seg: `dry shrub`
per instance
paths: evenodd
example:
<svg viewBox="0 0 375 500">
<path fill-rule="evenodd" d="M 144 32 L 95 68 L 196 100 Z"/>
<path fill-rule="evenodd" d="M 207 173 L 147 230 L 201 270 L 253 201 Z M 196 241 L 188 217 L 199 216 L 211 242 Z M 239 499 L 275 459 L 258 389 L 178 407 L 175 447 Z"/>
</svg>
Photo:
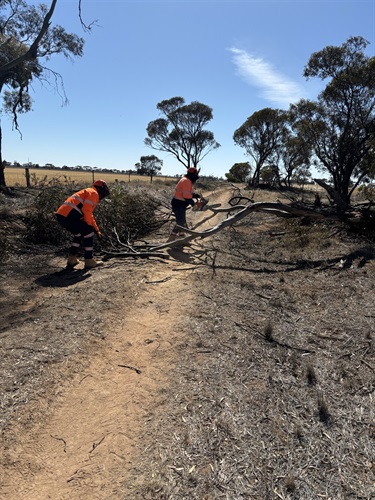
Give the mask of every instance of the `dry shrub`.
<svg viewBox="0 0 375 500">
<path fill-rule="evenodd" d="M 100 228 L 102 228 L 106 241 L 116 245 L 117 235 L 121 242 L 128 243 L 147 234 L 163 225 L 166 220 L 165 214 L 158 213 L 158 209 L 162 205 L 162 201 L 158 198 L 155 192 L 140 186 L 135 188 L 119 183 L 111 186 L 111 197 L 102 201 L 98 206 L 95 213 Z"/>
<path fill-rule="evenodd" d="M 154 230 L 165 222 L 165 216 L 158 216 L 157 211 L 162 202 L 151 194 L 149 189 L 138 187 L 129 187 L 124 184 L 117 183 L 111 187 L 111 198 L 102 200 L 98 205 L 95 211 L 95 217 L 104 234 L 104 241 L 101 245 L 116 244 L 116 233 L 121 241 L 127 243 Z M 58 179 L 50 181 L 49 185 L 38 192 L 33 205 L 27 212 L 25 219 L 26 228 L 25 235 L 27 241 L 40 244 L 60 245 L 66 242 L 69 236 L 67 232 L 57 223 L 54 214 L 56 210 L 66 198 L 85 186 L 79 186 L 74 183 L 67 183 L 65 177 L 62 185 Z"/>
<path fill-rule="evenodd" d="M 33 206 L 27 212 L 25 218 L 25 238 L 28 242 L 40 244 L 59 245 L 66 241 L 67 237 L 67 233 L 57 222 L 54 215 L 55 211 L 64 200 L 77 189 L 72 189 L 72 186 L 64 186 L 57 182 L 41 190 L 36 195 Z"/>
</svg>

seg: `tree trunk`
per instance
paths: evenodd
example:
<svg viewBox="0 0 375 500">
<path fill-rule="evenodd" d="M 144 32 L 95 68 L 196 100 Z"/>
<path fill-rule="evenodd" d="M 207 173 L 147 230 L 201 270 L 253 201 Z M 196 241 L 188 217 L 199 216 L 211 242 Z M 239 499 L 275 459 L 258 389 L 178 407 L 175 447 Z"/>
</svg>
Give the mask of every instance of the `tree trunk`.
<svg viewBox="0 0 375 500">
<path fill-rule="evenodd" d="M 313 179 L 315 182 L 326 190 L 328 194 L 335 204 L 339 212 L 345 212 L 348 208 L 349 202 L 348 204 L 347 197 L 343 200 L 342 194 L 331 186 L 327 184 L 321 179 Z"/>
</svg>

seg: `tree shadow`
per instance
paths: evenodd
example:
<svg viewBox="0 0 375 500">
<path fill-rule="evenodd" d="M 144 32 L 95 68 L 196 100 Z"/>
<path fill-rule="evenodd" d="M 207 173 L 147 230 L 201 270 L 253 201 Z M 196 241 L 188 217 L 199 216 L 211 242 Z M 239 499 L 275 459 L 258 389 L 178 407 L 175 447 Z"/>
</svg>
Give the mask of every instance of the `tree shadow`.
<svg viewBox="0 0 375 500">
<path fill-rule="evenodd" d="M 200 249 L 195 248 L 190 244 L 182 245 L 169 248 L 167 252 L 172 259 L 181 262 L 195 265 L 196 266 L 206 266 L 211 267 L 211 265 L 208 261 L 208 255 L 210 250 L 204 248 Z"/>
<path fill-rule="evenodd" d="M 375 250 L 372 246 L 367 246 L 344 255 L 331 258 L 311 260 L 307 259 L 299 259 L 296 261 L 274 261 L 262 258 L 251 259 L 252 262 L 264 265 L 258 269 L 241 267 L 241 265 L 216 265 L 215 269 L 221 269 L 241 271 L 255 273 L 263 273 L 274 274 L 281 271 L 286 272 L 292 272 L 304 270 L 319 270 L 324 271 L 332 269 L 343 270 L 350 269 L 356 263 L 357 268 L 363 268 L 369 262 L 375 259 Z M 236 255 L 249 260 L 244 254 L 237 252 Z M 269 266 L 276 266 L 273 269 Z"/>
<path fill-rule="evenodd" d="M 66 268 L 62 270 L 54 273 L 53 273 L 42 276 L 38 278 L 34 281 L 37 285 L 45 287 L 67 287 L 83 281 L 90 277 L 91 275 L 88 270 L 84 269 L 74 269 Z"/>
</svg>

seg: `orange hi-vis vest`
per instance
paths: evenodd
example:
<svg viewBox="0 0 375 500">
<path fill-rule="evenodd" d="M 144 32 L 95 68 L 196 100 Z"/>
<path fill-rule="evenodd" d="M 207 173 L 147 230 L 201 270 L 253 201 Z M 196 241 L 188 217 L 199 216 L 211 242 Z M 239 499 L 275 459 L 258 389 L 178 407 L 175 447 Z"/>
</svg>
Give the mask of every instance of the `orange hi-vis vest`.
<svg viewBox="0 0 375 500">
<path fill-rule="evenodd" d="M 75 210 L 81 214 L 85 222 L 89 225 L 93 227 L 96 232 L 100 231 L 95 220 L 93 213 L 99 201 L 99 196 L 97 190 L 94 188 L 86 188 L 75 193 L 66 200 L 58 209 L 56 213 L 61 215 L 67 217 L 71 210 Z"/>
<path fill-rule="evenodd" d="M 192 199 L 193 193 L 193 184 L 191 180 L 186 177 L 182 177 L 177 184 L 175 189 L 174 198 L 183 201 Z"/>
</svg>

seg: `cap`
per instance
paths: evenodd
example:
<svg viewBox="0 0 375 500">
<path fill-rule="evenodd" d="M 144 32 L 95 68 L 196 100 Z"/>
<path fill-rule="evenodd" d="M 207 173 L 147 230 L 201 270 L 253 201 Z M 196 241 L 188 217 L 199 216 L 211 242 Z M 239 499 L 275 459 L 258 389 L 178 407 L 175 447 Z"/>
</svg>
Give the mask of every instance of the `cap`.
<svg viewBox="0 0 375 500">
<path fill-rule="evenodd" d="M 198 169 L 194 168 L 195 167 L 191 167 L 189 168 L 188 168 L 187 172 L 191 174 L 198 175 L 199 173 Z"/>
<path fill-rule="evenodd" d="M 105 181 L 100 179 L 93 183 L 92 187 L 96 188 L 97 192 L 98 190 L 99 198 L 101 199 L 110 195 L 110 192 L 108 187 Z"/>
<path fill-rule="evenodd" d="M 104 188 L 102 187 L 107 187 L 107 185 L 105 181 L 100 179 L 98 180 L 93 183 L 93 187 L 99 187 Z"/>
</svg>

